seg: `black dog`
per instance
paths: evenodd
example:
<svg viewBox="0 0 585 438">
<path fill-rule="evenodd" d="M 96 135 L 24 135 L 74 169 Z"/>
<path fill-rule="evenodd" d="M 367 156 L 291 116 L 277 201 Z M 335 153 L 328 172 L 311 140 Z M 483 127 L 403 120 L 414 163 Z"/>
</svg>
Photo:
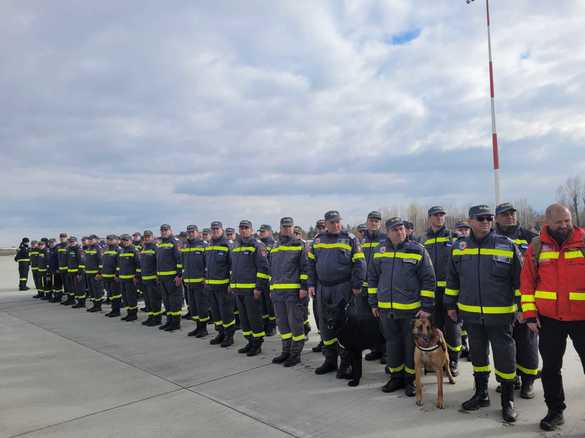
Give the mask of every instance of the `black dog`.
<svg viewBox="0 0 585 438">
<path fill-rule="evenodd" d="M 372 314 L 371 309 L 367 301 L 367 296 L 363 293 L 358 296 L 353 296 L 347 304 L 343 302 L 331 309 L 334 316 L 332 319 L 327 321 L 329 327 L 335 330 L 339 345 L 346 351 L 345 355 L 342 354 L 342 364 L 344 356 L 349 360 L 351 364 L 350 380 L 347 385 L 352 386 L 358 386 L 362 375 L 362 352 L 367 349 L 380 349 L 380 346 L 384 345 L 385 340 L 381 332 L 379 322 Z"/>
</svg>

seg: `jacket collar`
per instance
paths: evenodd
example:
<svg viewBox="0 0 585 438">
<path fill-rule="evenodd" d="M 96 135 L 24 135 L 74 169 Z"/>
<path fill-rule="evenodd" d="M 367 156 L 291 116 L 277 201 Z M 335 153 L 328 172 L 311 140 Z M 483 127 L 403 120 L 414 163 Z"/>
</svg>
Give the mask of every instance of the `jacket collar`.
<svg viewBox="0 0 585 438">
<path fill-rule="evenodd" d="M 580 247 L 584 247 L 584 234 L 583 229 L 575 226 L 573 226 L 572 232 L 566 241 L 562 244 L 561 248 Z M 542 229 L 540 233 L 540 238 L 542 242 L 557 248 L 559 248 L 558 243 L 550 235 L 548 231 L 548 227 L 546 224 Z"/>
</svg>

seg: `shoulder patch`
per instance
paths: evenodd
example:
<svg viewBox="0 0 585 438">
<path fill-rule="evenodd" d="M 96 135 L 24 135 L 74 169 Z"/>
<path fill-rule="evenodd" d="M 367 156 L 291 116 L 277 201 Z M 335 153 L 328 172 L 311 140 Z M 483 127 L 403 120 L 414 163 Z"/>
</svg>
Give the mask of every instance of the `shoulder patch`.
<svg viewBox="0 0 585 438">
<path fill-rule="evenodd" d="M 356 236 L 352 233 L 351 232 L 347 234 L 349 238 L 353 240 L 354 239 L 356 239 Z"/>
</svg>

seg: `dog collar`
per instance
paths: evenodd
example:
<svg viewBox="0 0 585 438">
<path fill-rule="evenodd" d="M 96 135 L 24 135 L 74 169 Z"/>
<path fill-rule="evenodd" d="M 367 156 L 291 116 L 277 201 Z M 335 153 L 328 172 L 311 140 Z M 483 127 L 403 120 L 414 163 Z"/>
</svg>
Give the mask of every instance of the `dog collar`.
<svg viewBox="0 0 585 438">
<path fill-rule="evenodd" d="M 415 344 L 416 348 L 424 352 L 431 352 L 436 350 L 441 347 L 440 346 L 439 344 L 438 344 L 432 347 L 422 347 L 417 344 Z"/>
</svg>

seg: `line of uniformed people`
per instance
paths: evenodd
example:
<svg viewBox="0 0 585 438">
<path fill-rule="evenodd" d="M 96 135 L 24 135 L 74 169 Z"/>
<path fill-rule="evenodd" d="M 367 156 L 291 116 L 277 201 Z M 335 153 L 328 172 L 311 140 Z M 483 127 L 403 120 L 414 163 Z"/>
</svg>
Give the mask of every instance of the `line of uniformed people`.
<svg viewBox="0 0 585 438">
<path fill-rule="evenodd" d="M 173 332 L 180 327 L 183 290 L 195 328 L 189 335 L 199 338 L 206 336 L 208 323 L 213 323 L 217 333 L 210 343 L 226 347 L 233 344 L 234 333 L 239 325 L 249 343 L 238 351 L 253 356 L 260 352 L 264 336 L 273 334 L 276 321 L 282 341 L 282 353 L 272 361 L 290 366 L 299 363 L 308 327 L 308 296 L 314 297 L 314 311 L 322 342 L 313 351 L 322 350 L 325 360 L 315 373 L 322 374 L 337 370 L 340 378 L 348 374 L 331 320 L 335 309 L 354 295 L 366 294 L 374 315 L 378 318 L 387 343 L 371 353 L 370 358 L 378 358 L 384 353 L 390 379 L 383 389 L 387 393 L 404 387 L 407 395 L 414 395 L 413 341 L 409 326 L 411 318 L 432 316 L 435 324 L 443 330 L 448 344 L 451 369 L 456 375 L 458 359 L 463 349 L 461 321 L 470 333 L 471 355 L 476 377 L 476 395 L 462 406 L 470 411 L 487 404 L 488 345 L 491 341 L 496 361 L 496 375 L 501 384 L 505 420 L 513 421 L 515 417 L 512 392 L 517 370 L 523 377 L 522 396 L 533 397 L 532 383 L 538 372 L 538 357 L 535 338 L 515 315 L 520 261 L 518 246 L 525 248 L 532 237 L 515 222 L 515 209 L 509 204 L 502 204 L 496 210 L 496 234 L 491 223 L 492 215 L 486 206 L 477 206 L 470 210 L 470 224 L 459 223 L 455 234 L 445 228 L 445 209 L 436 205 L 429 210 L 429 228 L 419 244 L 409 223 L 395 217 L 386 222 L 386 234 L 381 232 L 381 213 L 370 212 L 361 240 L 343 229 L 339 212 L 330 210 L 318 224 L 318 233 L 309 244 L 296 235 L 292 218 L 282 218 L 278 241 L 274 240 L 271 227 L 264 225 L 259 229 L 260 239 L 254 238 L 252 224 L 245 220 L 240 223 L 239 234 L 227 235 L 217 220 L 201 233 L 191 224 L 180 241 L 173 236 L 170 225 L 162 224 L 158 240 L 147 229 L 141 242 L 139 235 L 108 236 L 104 247 L 93 234 L 79 246 L 76 238 L 61 234 L 59 243 L 45 239 L 34 243 L 27 253 L 24 240 L 17 256 L 22 288 L 26 287 L 24 266 L 30 261 L 39 297 L 82 308 L 88 298 L 93 303 L 87 312 L 99 312 L 105 299 L 112 305 L 108 317 L 120 316 L 122 305 L 126 310 L 125 321 L 137 320 L 139 288 L 143 293 L 148 317 L 142 324 Z M 476 285 L 463 286 L 472 277 Z"/>
</svg>

